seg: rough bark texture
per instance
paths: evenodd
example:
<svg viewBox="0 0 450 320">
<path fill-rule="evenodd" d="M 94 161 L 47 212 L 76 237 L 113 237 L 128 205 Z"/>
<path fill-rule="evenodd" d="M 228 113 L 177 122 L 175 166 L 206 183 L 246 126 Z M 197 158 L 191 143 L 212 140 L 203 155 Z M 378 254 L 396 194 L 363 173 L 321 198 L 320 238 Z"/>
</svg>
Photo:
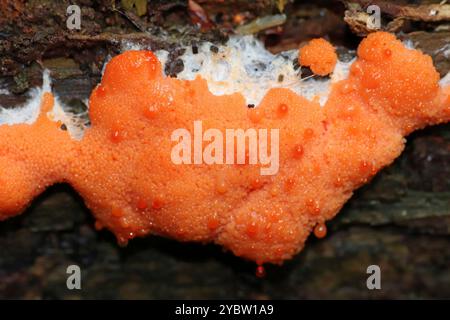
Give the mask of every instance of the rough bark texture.
<svg viewBox="0 0 450 320">
<path fill-rule="evenodd" d="M 322 240 L 310 239 L 304 251 L 283 266 L 267 266 L 267 278 L 259 279 L 254 276 L 255 265 L 237 258 L 213 245 L 185 244 L 154 237 L 134 240 L 125 248 L 119 248 L 112 234 L 106 231 L 96 232 L 93 227 L 93 219 L 80 198 L 67 185 L 54 186 L 39 197 L 23 215 L 0 223 L 0 298 L 261 298 L 450 298 L 450 128 L 448 124 L 418 132 L 409 137 L 405 152 L 393 165 L 382 172 L 368 185 L 359 190 L 336 219 L 328 223 L 329 236 Z M 145 15 L 133 9 L 125 10 L 118 1 L 76 1 L 82 8 L 82 30 L 69 32 L 66 27 L 66 11 L 69 1 L 7 1 L 0 1 L 0 105 L 13 107 L 25 101 L 27 89 L 40 84 L 42 68 L 51 69 L 55 90 L 66 102 L 83 109 L 83 101 L 100 78 L 102 65 L 106 58 L 117 51 L 117 39 L 144 41 L 153 47 L 170 49 L 176 62 L 178 44 L 207 40 L 223 42 L 242 19 L 246 23 L 259 16 L 278 13 L 282 1 L 225 1 L 197 0 L 213 24 L 196 26 L 198 12 L 193 12 L 187 1 L 149 1 Z M 356 17 L 363 13 L 368 1 L 287 1 L 284 11 L 288 19 L 283 26 L 261 31 L 259 35 L 273 52 L 298 46 L 301 42 L 313 37 L 324 36 L 349 49 L 354 49 L 359 40 L 350 30 L 362 35 L 367 32 Z M 421 16 L 428 5 L 435 5 L 441 1 L 399 1 L 391 7 L 382 1 L 378 1 L 383 13 L 383 28 L 392 30 L 392 20 L 403 19 L 394 30 L 432 56 L 441 76 L 450 71 L 448 47 L 450 42 L 449 19 L 444 10 L 436 20 Z M 66 267 L 73 263 L 82 268 L 82 290 L 69 291 L 66 287 Z M 366 286 L 366 268 L 373 264 L 380 265 L 382 272 L 382 290 L 368 290 Z"/>
</svg>

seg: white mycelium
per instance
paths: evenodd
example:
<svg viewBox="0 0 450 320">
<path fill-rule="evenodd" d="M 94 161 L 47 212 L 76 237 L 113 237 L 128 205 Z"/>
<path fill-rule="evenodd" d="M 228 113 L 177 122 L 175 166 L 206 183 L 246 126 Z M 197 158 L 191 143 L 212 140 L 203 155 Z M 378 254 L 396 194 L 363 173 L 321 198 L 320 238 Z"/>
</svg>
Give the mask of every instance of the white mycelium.
<svg viewBox="0 0 450 320">
<path fill-rule="evenodd" d="M 210 91 L 216 95 L 224 95 L 236 93 L 241 93 L 249 104 L 258 105 L 270 88 L 288 88 L 310 100 L 317 98 L 321 105 L 324 105 L 330 92 L 331 84 L 346 78 L 353 60 L 346 62 L 338 61 L 334 70 L 330 77 L 324 78 L 313 76 L 302 79 L 300 68 L 296 68 L 293 62 L 298 57 L 298 50 L 291 50 L 274 55 L 265 49 L 263 44 L 252 36 L 236 36 L 230 38 L 225 45 L 214 45 L 208 42 L 203 42 L 194 53 L 192 46 L 185 46 L 185 52 L 177 58 L 183 60 L 184 70 L 177 74 L 177 78 L 185 80 L 194 80 L 198 75 L 206 80 Z M 22 123 L 31 124 L 36 121 L 39 114 L 42 96 L 43 92 L 51 92 L 50 73 L 46 70 L 43 74 L 43 84 L 41 88 L 31 89 L 30 98 L 24 105 L 14 108 L 4 108 L 0 106 L 0 125 L 10 125 Z M 75 114 L 55 96 L 55 103 L 53 109 L 46 115 L 53 121 L 61 121 L 66 127 L 72 138 L 81 139 L 85 130 L 88 126 L 85 114 Z M 151 48 L 134 43 L 122 42 L 122 51 L 145 49 L 151 50 Z M 169 52 L 164 50 L 160 50 L 155 52 L 163 66 L 168 62 Z M 440 82 L 441 86 L 450 85 L 450 72 Z M 407 41 L 404 46 L 413 48 L 413 43 Z M 0 94 L 10 94 L 5 89 Z M 212 45 L 216 48 L 211 50 Z"/>
</svg>

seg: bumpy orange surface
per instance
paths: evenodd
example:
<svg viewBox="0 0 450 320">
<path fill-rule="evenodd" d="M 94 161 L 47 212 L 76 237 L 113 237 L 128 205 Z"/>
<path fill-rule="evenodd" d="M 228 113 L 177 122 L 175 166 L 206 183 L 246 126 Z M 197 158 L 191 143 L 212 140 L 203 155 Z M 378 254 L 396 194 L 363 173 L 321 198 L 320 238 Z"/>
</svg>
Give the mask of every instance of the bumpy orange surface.
<svg viewBox="0 0 450 320">
<path fill-rule="evenodd" d="M 313 73 L 321 76 L 325 76 L 331 73 L 334 69 L 337 62 L 337 55 L 333 46 L 328 42 L 321 38 L 311 40 L 307 45 L 306 45 L 299 50 L 299 61 L 301 65 L 305 66 L 310 67 Z"/>
<path fill-rule="evenodd" d="M 160 63 L 150 51 L 128 51 L 112 59 L 107 66 L 103 79 L 90 98 L 90 116 L 92 124 L 81 141 L 73 140 L 53 122 L 45 114 L 54 103 L 50 92 L 43 96 L 41 115 L 35 123 L 0 127 L 0 218 L 5 219 L 23 211 L 34 197 L 53 183 L 68 182 L 79 192 L 95 216 L 98 228 L 105 227 L 114 232 L 121 243 L 138 236 L 157 234 L 185 241 L 216 242 L 235 254 L 262 263 L 280 263 L 301 250 L 308 235 L 317 226 L 315 233 L 324 237 L 324 222 L 334 217 L 356 188 L 369 181 L 377 171 L 391 163 L 404 149 L 404 136 L 416 129 L 450 120 L 449 88 L 443 90 L 438 85 L 439 77 L 432 64 L 431 58 L 415 50 L 408 50 L 389 33 L 374 33 L 362 42 L 348 79 L 335 84 L 325 107 L 309 101 L 287 89 L 279 88 L 271 89 L 258 107 L 249 111 L 243 97 L 239 94 L 216 96 L 210 93 L 204 80 L 184 81 L 163 76 Z M 193 132 L 193 120 L 203 120 L 203 129 L 250 128 L 280 128 L 280 170 L 275 176 L 261 176 L 258 165 L 175 165 L 170 157 L 174 143 L 170 138 L 172 131 L 178 128 L 186 128 Z"/>
</svg>

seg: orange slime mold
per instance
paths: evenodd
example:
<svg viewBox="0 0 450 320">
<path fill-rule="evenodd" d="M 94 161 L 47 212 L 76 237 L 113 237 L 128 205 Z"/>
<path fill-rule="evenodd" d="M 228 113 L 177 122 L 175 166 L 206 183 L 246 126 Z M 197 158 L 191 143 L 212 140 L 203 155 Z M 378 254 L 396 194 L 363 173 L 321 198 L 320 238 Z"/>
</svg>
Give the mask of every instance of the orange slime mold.
<svg viewBox="0 0 450 320">
<path fill-rule="evenodd" d="M 49 93 L 43 94 L 40 117 L 33 123 L 0 126 L 0 220 L 22 213 L 33 198 L 53 183 L 69 183 L 83 198 L 97 220 L 96 227 L 110 229 L 123 244 L 133 237 L 155 234 L 186 241 L 215 242 L 230 250 L 236 255 L 262 263 L 281 263 L 300 251 L 312 230 L 321 237 L 327 232 L 323 222 L 334 217 L 356 189 L 371 179 L 377 171 L 391 163 L 403 151 L 406 135 L 416 129 L 450 120 L 450 89 L 438 87 L 439 76 L 433 66 L 431 58 L 418 51 L 406 49 L 392 34 L 374 33 L 364 39 L 358 50 L 358 60 L 353 64 L 348 78 L 333 85 L 328 101 L 323 107 L 283 88 L 270 89 L 258 107 L 249 111 L 242 94 L 215 96 L 208 90 L 207 83 L 200 78 L 188 81 L 164 77 L 158 59 L 150 51 L 129 51 L 117 56 L 108 63 L 101 83 L 91 94 L 89 111 L 91 124 L 81 141 L 74 140 L 46 116 L 53 104 L 53 96 Z M 280 170 L 275 176 L 261 176 L 258 165 L 209 165 L 205 164 L 177 165 L 171 161 L 171 150 L 174 144 L 170 137 L 173 130 L 186 127 L 192 133 L 194 120 L 202 120 L 204 129 L 216 128 L 224 132 L 226 128 L 278 128 L 280 133 Z M 329 72 L 330 60 L 319 62 L 310 63 L 315 73 Z M 316 57 L 319 53 L 315 49 L 307 55 Z"/>
<path fill-rule="evenodd" d="M 325 76 L 331 73 L 334 69 L 337 62 L 337 55 L 333 46 L 328 42 L 321 38 L 311 40 L 306 46 L 305 46 L 300 49 L 299 54 L 299 63 L 303 66 L 310 67 L 313 73 L 321 76 Z"/>
</svg>

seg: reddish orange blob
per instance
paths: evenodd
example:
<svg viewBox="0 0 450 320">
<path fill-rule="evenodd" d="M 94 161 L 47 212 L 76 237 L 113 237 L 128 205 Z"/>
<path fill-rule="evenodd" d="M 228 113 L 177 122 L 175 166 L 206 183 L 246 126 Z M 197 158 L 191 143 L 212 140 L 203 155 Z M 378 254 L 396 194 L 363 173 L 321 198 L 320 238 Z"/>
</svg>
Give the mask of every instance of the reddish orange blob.
<svg viewBox="0 0 450 320">
<path fill-rule="evenodd" d="M 311 40 L 308 44 L 300 49 L 299 56 L 299 61 L 301 65 L 310 67 L 313 73 L 321 76 L 325 76 L 331 73 L 334 69 L 337 62 L 337 55 L 333 46 L 327 41 L 321 38 Z"/>
<path fill-rule="evenodd" d="M 248 116 L 250 120 L 254 123 L 259 123 L 263 119 L 264 115 L 262 111 L 258 108 L 250 108 L 248 111 Z"/>
<path fill-rule="evenodd" d="M 256 237 L 258 233 L 258 227 L 254 222 L 250 222 L 252 223 L 248 224 L 245 231 L 248 237 L 251 238 L 256 238 Z"/>
<path fill-rule="evenodd" d="M 89 114 L 91 124 L 81 140 L 72 139 L 67 131 L 60 130 L 57 123 L 50 119 L 47 113 L 54 106 L 54 98 L 48 91 L 41 97 L 41 113 L 33 124 L 0 125 L 0 221 L 23 212 L 34 198 L 54 183 L 68 183 L 80 194 L 95 217 L 97 227 L 103 226 L 114 233 L 122 246 L 138 235 L 158 234 L 184 241 L 214 242 L 244 258 L 265 263 L 281 263 L 301 250 L 313 227 L 315 236 L 322 237 L 327 233 L 323 222 L 333 218 L 357 188 L 379 170 L 391 164 L 404 148 L 404 137 L 416 129 L 450 121 L 450 87 L 440 88 L 439 77 L 430 57 L 418 51 L 405 48 L 393 35 L 380 32 L 369 35 L 359 46 L 358 56 L 347 79 L 333 84 L 327 101 L 323 107 L 286 88 L 271 88 L 254 111 L 247 108 L 245 98 L 238 93 L 220 96 L 211 93 L 205 80 L 199 77 L 191 81 L 165 77 L 158 59 L 150 51 L 128 51 L 113 58 L 106 67 L 102 82 L 91 94 Z M 249 150 L 245 149 L 246 165 L 215 164 L 175 164 L 170 157 L 175 144 L 171 139 L 172 132 L 182 127 L 193 136 L 193 123 L 202 119 L 204 130 L 215 129 L 223 133 L 228 129 L 249 129 L 254 127 L 279 130 L 279 170 L 272 176 L 259 176 L 261 164 L 249 165 Z M 301 54 L 309 58 L 314 72 L 331 72 L 334 66 L 333 49 L 320 42 L 301 49 Z"/>
<path fill-rule="evenodd" d="M 220 226 L 220 221 L 216 218 L 210 218 L 208 221 L 207 226 L 209 230 L 214 231 Z"/>
<path fill-rule="evenodd" d="M 264 278 L 266 276 L 266 272 L 264 266 L 260 265 L 258 265 L 255 272 L 256 277 L 260 278 Z"/>
<path fill-rule="evenodd" d="M 151 104 L 149 107 L 144 109 L 144 116 L 149 119 L 152 120 L 156 118 L 159 111 L 159 109 L 157 105 Z"/>
<path fill-rule="evenodd" d="M 305 141 L 311 140 L 314 136 L 314 130 L 310 128 L 307 128 L 304 132 L 303 137 Z"/>
<path fill-rule="evenodd" d="M 119 218 L 123 216 L 124 214 L 123 210 L 119 208 L 115 207 L 113 207 L 111 211 L 111 215 L 114 217 Z"/>
<path fill-rule="evenodd" d="M 148 202 L 144 199 L 140 198 L 137 203 L 136 205 L 137 209 L 142 210 L 144 210 L 148 208 Z"/>
<path fill-rule="evenodd" d="M 152 208 L 155 209 L 161 209 L 163 207 L 164 203 L 164 201 L 162 197 L 161 196 L 157 196 L 153 199 L 152 204 Z"/>
<path fill-rule="evenodd" d="M 319 239 L 320 239 L 324 238 L 327 234 L 327 229 L 325 224 L 324 223 L 320 223 L 316 225 L 313 232 L 314 232 L 314 235 Z"/>
<path fill-rule="evenodd" d="M 287 105 L 283 103 L 278 106 L 277 113 L 279 117 L 283 117 L 288 114 L 288 109 L 289 109 Z"/>
<path fill-rule="evenodd" d="M 117 127 L 114 127 L 110 132 L 110 140 L 114 143 L 118 143 L 122 141 L 124 139 L 125 135 L 124 131 L 121 129 Z"/>
<path fill-rule="evenodd" d="M 296 159 L 301 159 L 304 153 L 304 149 L 302 145 L 299 144 L 294 147 L 293 153 L 293 157 Z"/>
</svg>

